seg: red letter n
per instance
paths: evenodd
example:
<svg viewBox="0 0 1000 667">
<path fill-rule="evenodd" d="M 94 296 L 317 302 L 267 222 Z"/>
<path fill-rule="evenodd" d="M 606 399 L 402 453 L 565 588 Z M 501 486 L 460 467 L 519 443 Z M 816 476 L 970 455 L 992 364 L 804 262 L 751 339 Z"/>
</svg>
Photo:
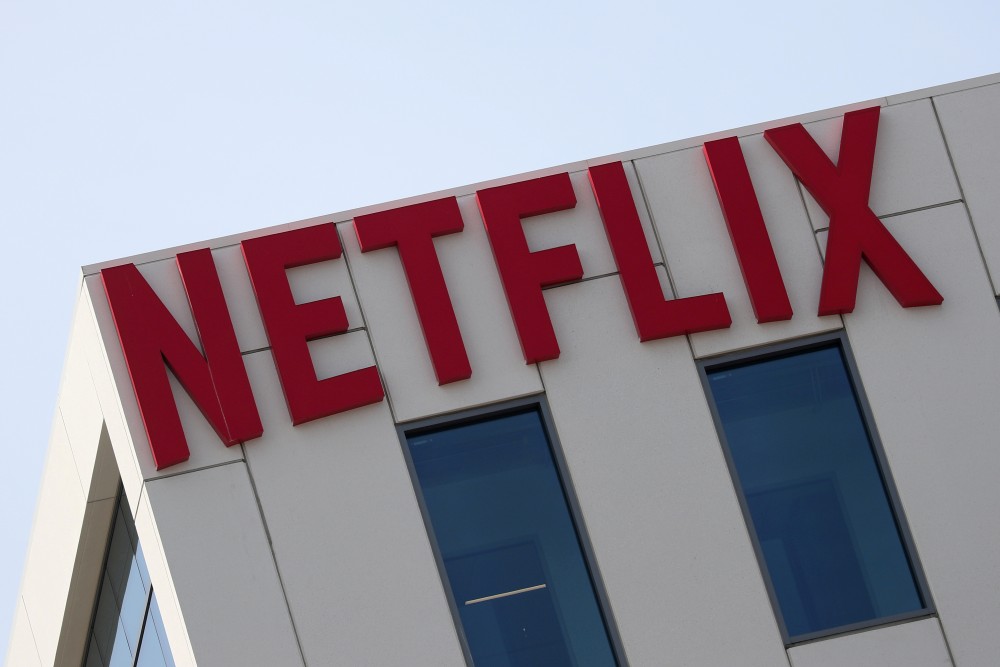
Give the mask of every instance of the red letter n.
<svg viewBox="0 0 1000 667">
<path fill-rule="evenodd" d="M 176 260 L 204 351 L 204 357 L 132 263 L 101 271 L 102 279 L 156 467 L 162 469 L 187 460 L 189 451 L 166 371 L 168 365 L 227 447 L 260 436 L 263 430 L 214 263 L 209 249 L 178 254 Z"/>
<path fill-rule="evenodd" d="M 831 218 L 819 307 L 819 316 L 852 312 L 855 306 L 861 259 L 865 260 L 902 307 L 910 307 L 941 304 L 943 298 L 868 206 L 880 109 L 874 107 L 845 114 L 838 162 L 835 166 L 800 123 L 765 131 L 764 137 Z"/>
</svg>

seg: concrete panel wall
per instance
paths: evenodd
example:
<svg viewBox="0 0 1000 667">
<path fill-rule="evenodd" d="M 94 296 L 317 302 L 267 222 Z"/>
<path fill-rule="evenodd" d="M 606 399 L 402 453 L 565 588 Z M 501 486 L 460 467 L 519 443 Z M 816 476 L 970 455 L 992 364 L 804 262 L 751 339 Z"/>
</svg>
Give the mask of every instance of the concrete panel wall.
<svg viewBox="0 0 1000 667">
<path fill-rule="evenodd" d="M 86 502 L 61 416 L 57 416 L 54 426 L 30 545 L 26 561 L 28 565 L 22 584 L 21 596 L 29 619 L 38 619 L 31 625 L 38 654 L 43 664 L 53 664 L 69 591 L 75 555 L 80 538 Z"/>
<path fill-rule="evenodd" d="M 307 665 L 345 664 L 422 665 L 429 667 L 465 664 L 390 412 L 385 402 L 296 427 L 290 426 L 270 352 L 261 352 L 247 357 L 247 363 L 262 409 L 265 437 L 246 444 L 248 465 L 264 517 L 291 614 L 297 629 Z M 363 334 L 350 333 L 364 344 L 357 361 L 371 363 L 371 351 Z"/>
<path fill-rule="evenodd" d="M 995 620 L 1000 617 L 1000 573 L 994 556 L 1000 549 L 1000 494 L 995 473 L 1000 467 L 1000 452 L 994 444 L 1000 421 L 995 405 L 1000 392 L 1000 316 L 964 206 L 957 203 L 888 219 L 886 224 L 945 297 L 941 307 L 903 310 L 866 267 L 863 272 L 856 311 L 844 317 L 849 339 L 930 588 L 957 664 L 990 665 L 1000 653 L 1000 639 L 995 631 Z"/>
<path fill-rule="evenodd" d="M 206 665 L 244 664 L 298 665 L 303 663 L 263 523 L 245 463 L 233 462 L 182 475 L 149 481 L 144 487 L 174 590 L 179 601 L 189 640 L 197 662 Z"/>
<path fill-rule="evenodd" d="M 997 185 L 1000 171 L 1000 84 L 994 84 L 932 98 L 960 182 L 964 201 L 968 208 L 993 284 L 995 293 L 1000 294 L 1000 189 Z"/>
<path fill-rule="evenodd" d="M 7 651 L 5 665 L 20 665 L 24 667 L 42 667 L 28 617 L 21 598 L 19 596 L 11 629 L 9 646 Z"/>
<path fill-rule="evenodd" d="M 789 651 L 792 667 L 842 667 L 848 665 L 852 667 L 950 667 L 953 663 L 937 619 L 924 619 L 916 621 L 875 629 L 793 647 Z"/>
<path fill-rule="evenodd" d="M 616 276 L 553 289 L 549 301 L 564 353 L 560 359 L 541 363 L 542 376 L 555 424 L 629 661 L 633 665 L 678 664 L 727 664 L 775 666 L 786 662 L 780 637 L 740 511 L 687 340 L 682 337 L 645 344 L 639 343 Z"/>
</svg>

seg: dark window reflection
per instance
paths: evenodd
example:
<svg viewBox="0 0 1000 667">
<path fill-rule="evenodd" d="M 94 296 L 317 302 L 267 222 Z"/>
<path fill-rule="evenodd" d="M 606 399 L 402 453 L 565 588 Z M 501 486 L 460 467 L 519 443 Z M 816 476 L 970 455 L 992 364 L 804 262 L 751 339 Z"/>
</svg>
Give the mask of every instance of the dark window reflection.
<svg viewBox="0 0 1000 667">
<path fill-rule="evenodd" d="M 470 651 L 476 667 L 565 666 L 605 667 L 616 663 L 540 415 L 532 411 L 408 435 L 407 442 Z"/>
<path fill-rule="evenodd" d="M 711 390 L 758 541 L 789 637 L 793 637 L 919 610 L 924 606 L 871 445 L 839 346 L 829 347 L 708 372 Z"/>
<path fill-rule="evenodd" d="M 120 492 L 89 642 L 84 663 L 88 667 L 131 667 L 135 665 L 173 667 L 174 663 L 162 627 L 156 598 L 149 583 L 148 571 L 124 495 Z"/>
</svg>

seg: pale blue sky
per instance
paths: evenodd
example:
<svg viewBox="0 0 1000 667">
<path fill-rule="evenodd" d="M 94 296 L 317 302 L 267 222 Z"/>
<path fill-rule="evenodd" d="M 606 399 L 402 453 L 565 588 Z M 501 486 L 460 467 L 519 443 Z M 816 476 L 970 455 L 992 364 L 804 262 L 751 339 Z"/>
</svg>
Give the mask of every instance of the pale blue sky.
<svg viewBox="0 0 1000 667">
<path fill-rule="evenodd" d="M 81 265 L 696 135 L 1000 71 L 1000 2 L 892 1 L 711 3 L 643 2 L 460 2 L 177 1 L 164 3 L 126 1 L 0 0 L 0 268 L 0 343 L 6 362 L 0 381 L 0 402 L 7 427 L 0 471 L 0 654 L 4 656 L 42 469 Z"/>
</svg>

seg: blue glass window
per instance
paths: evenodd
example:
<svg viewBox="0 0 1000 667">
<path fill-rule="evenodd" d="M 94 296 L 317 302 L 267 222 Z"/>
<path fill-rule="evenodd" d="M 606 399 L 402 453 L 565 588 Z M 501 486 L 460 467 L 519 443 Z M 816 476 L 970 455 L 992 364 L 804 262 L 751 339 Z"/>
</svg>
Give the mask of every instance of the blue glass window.
<svg viewBox="0 0 1000 667">
<path fill-rule="evenodd" d="M 174 663 L 163 630 L 156 598 L 153 592 L 143 554 L 124 495 L 120 492 L 111 534 L 88 647 L 84 663 L 86 667 L 132 667 L 136 665 L 151 667 L 173 667 Z"/>
<path fill-rule="evenodd" d="M 533 410 L 455 425 L 407 433 L 407 445 L 469 651 L 476 667 L 566 666 L 603 667 L 617 664 L 540 414 Z"/>
<path fill-rule="evenodd" d="M 759 360 L 707 369 L 708 382 L 733 468 L 780 615 L 789 640 L 919 612 L 926 607 L 877 460 L 840 347 L 835 345 Z"/>
</svg>

